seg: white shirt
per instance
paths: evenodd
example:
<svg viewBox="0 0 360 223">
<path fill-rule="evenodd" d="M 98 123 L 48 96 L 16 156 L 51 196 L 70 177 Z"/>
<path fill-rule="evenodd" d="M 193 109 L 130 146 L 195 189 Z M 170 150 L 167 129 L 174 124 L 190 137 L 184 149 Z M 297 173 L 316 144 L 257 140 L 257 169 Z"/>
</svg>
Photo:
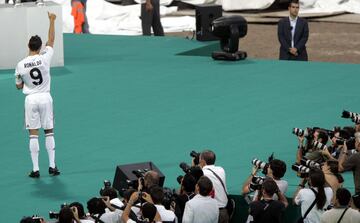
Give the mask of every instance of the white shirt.
<svg viewBox="0 0 360 223">
<path fill-rule="evenodd" d="M 105 213 L 101 215 L 100 220 L 101 220 L 105 223 L 119 223 L 120 218 L 122 214 L 122 211 L 118 209 L 114 210 L 116 211 L 110 212 L 105 212 Z"/>
<path fill-rule="evenodd" d="M 333 209 L 326 211 L 321 217 L 321 223 L 337 223 L 341 216 L 345 210 L 345 208 L 333 208 Z M 346 223 L 359 223 L 360 221 L 360 212 L 351 208 L 348 208 L 343 217 L 341 221 L 341 222 Z"/>
<path fill-rule="evenodd" d="M 310 189 L 309 188 L 305 188 L 300 190 L 294 200 L 297 205 L 301 205 L 301 211 L 303 217 L 304 215 L 307 210 L 313 202 L 315 200 L 315 196 L 314 192 Z M 315 205 L 304 220 L 304 223 L 319 223 L 321 215 L 324 213 L 324 210 L 319 210 L 315 203 Z M 324 209 L 330 204 L 333 194 L 333 190 L 329 187 L 325 187 L 324 190 L 325 190 L 326 200 L 324 207 Z M 317 188 L 313 188 L 316 190 L 317 192 Z"/>
<path fill-rule="evenodd" d="M 177 223 L 177 219 L 174 212 L 166 209 L 165 208 L 163 205 L 155 205 L 156 209 L 157 207 L 157 211 L 158 211 L 162 221 L 174 221 L 175 219 L 175 223 Z"/>
<path fill-rule="evenodd" d="M 199 194 L 192 199 L 187 202 L 186 203 L 184 211 L 182 223 L 218 223 L 219 211 L 218 204 L 217 206 L 217 201 L 209 196 L 203 196 Z"/>
<path fill-rule="evenodd" d="M 291 37 L 292 35 L 291 42 L 291 47 L 294 47 L 294 38 L 296 26 L 297 21 L 298 17 L 297 17 L 294 19 L 293 19 L 289 16 L 290 23 L 291 29 Z"/>
<path fill-rule="evenodd" d="M 204 166 L 202 170 L 203 170 L 204 176 L 208 177 L 211 181 L 212 182 L 215 193 L 215 197 L 214 197 L 218 203 L 218 208 L 222 208 L 226 207 L 228 200 L 224 188 L 219 180 L 214 174 L 214 173 L 209 170 L 210 169 L 216 173 L 221 179 L 224 184 L 224 185 L 226 189 L 226 177 L 224 169 L 221 167 L 213 165 L 207 165 L 205 166 Z"/>
<path fill-rule="evenodd" d="M 29 94 L 42 93 L 50 92 L 51 77 L 50 74 L 50 65 L 52 57 L 54 52 L 52 47 L 47 46 L 40 54 L 29 56 L 20 61 L 17 65 L 15 71 L 15 76 L 21 78 L 24 84 L 23 91 L 24 94 L 29 95 Z"/>
</svg>

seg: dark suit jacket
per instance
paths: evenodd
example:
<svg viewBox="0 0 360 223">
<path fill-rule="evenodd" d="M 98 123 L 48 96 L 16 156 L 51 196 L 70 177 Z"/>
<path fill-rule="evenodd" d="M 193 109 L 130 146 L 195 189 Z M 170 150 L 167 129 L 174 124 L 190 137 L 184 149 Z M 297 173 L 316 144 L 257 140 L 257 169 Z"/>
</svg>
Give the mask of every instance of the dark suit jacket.
<svg viewBox="0 0 360 223">
<path fill-rule="evenodd" d="M 305 19 L 298 17 L 295 29 L 294 40 L 294 46 L 298 51 L 298 56 L 294 56 L 290 54 L 289 49 L 291 46 L 291 28 L 290 21 L 289 17 L 285 17 L 280 20 L 278 24 L 278 37 L 280 44 L 280 51 L 279 60 L 298 60 L 307 61 L 308 57 L 306 49 L 306 43 L 308 39 L 309 33 L 308 23 Z"/>
</svg>

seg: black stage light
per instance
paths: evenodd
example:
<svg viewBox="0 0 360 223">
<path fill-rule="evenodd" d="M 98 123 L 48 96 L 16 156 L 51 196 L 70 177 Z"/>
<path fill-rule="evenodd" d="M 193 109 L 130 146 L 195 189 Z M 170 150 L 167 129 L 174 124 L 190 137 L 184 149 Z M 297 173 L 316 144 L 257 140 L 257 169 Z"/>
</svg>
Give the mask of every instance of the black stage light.
<svg viewBox="0 0 360 223">
<path fill-rule="evenodd" d="M 247 22 L 244 17 L 240 16 L 229 16 L 227 17 L 221 17 L 213 21 L 211 26 L 212 32 L 216 37 L 220 38 L 220 44 L 222 51 L 216 51 L 212 53 L 212 58 L 216 60 L 244 60 L 247 56 L 247 52 L 238 50 L 239 44 L 239 39 L 243 37 L 247 34 Z"/>
</svg>

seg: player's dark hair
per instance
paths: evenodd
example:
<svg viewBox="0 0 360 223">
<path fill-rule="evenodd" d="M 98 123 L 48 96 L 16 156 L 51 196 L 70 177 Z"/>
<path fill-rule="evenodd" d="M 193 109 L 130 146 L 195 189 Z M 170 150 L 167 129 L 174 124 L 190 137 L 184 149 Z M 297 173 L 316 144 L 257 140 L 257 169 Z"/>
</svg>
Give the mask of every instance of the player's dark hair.
<svg viewBox="0 0 360 223">
<path fill-rule="evenodd" d="M 34 36 L 32 36 L 29 41 L 28 46 L 31 51 L 36 51 L 40 50 L 42 45 L 42 41 L 40 37 L 36 35 Z"/>
</svg>

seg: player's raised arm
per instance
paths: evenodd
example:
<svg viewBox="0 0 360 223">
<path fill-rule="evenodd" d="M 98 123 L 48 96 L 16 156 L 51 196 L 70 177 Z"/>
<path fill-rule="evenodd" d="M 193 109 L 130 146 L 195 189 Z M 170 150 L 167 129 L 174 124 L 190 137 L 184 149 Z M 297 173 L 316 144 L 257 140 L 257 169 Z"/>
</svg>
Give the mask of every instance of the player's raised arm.
<svg viewBox="0 0 360 223">
<path fill-rule="evenodd" d="M 55 37 L 55 23 L 56 15 L 52 13 L 48 12 L 49 22 L 50 22 L 49 26 L 48 39 L 46 46 L 49 46 L 53 48 Z"/>
</svg>

